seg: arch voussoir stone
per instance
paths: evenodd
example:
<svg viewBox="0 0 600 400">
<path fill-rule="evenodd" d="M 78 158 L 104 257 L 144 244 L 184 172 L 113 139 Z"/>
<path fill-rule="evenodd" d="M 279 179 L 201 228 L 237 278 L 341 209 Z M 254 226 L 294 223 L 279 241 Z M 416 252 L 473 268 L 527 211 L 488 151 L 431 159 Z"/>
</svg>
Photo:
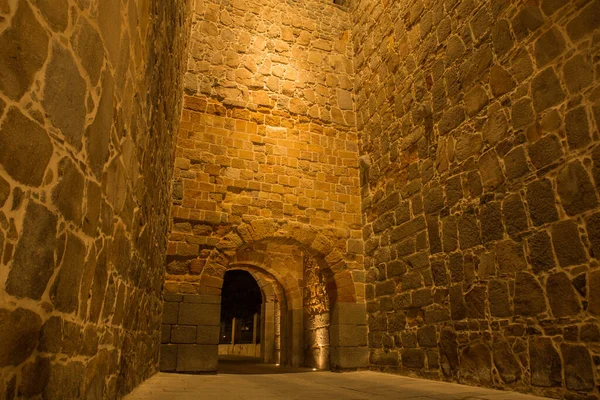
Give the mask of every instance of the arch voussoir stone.
<svg viewBox="0 0 600 400">
<path fill-rule="evenodd" d="M 309 248 L 310 248 L 318 233 L 317 230 L 305 224 L 294 222 L 290 222 L 285 225 L 282 229 L 282 233 L 285 233 L 287 236 Z"/>
<path fill-rule="evenodd" d="M 277 243 L 295 245 L 321 260 L 322 271 L 328 282 L 328 290 L 332 299 L 341 299 L 336 292 L 343 288 L 344 294 L 344 301 L 356 301 L 356 293 L 354 289 L 354 283 L 351 274 L 340 274 L 348 270 L 348 266 L 343 254 L 326 235 L 310 225 L 296 222 L 277 222 L 275 219 L 256 219 L 248 223 L 243 223 L 236 227 L 235 232 L 230 233 L 221 239 L 211 253 L 203 270 L 203 275 L 222 278 L 231 261 L 238 257 L 241 261 L 245 257 L 259 257 L 258 253 L 250 252 L 251 256 L 241 254 L 238 249 L 258 243 L 271 240 Z M 264 259 L 253 261 L 264 262 Z"/>
<path fill-rule="evenodd" d="M 324 235 L 320 233 L 318 233 L 313 241 L 310 245 L 310 249 L 315 252 L 322 257 L 324 257 L 332 251 L 333 251 L 334 247 L 330 240 Z"/>
<path fill-rule="evenodd" d="M 278 229 L 278 225 L 276 221 L 272 219 L 256 219 L 252 221 L 251 220 L 250 224 L 252 228 L 253 237 L 253 241 L 259 241 L 270 237 L 274 237 Z"/>
<path fill-rule="evenodd" d="M 337 249 L 332 249 L 332 251 L 328 254 L 324 256 L 324 259 L 330 269 L 332 265 L 335 265 L 341 262 L 343 262 L 344 258 L 343 254 Z"/>
<path fill-rule="evenodd" d="M 227 235 L 217 244 L 216 249 L 222 252 L 226 253 L 231 251 L 235 252 L 241 246 L 245 243 L 243 239 L 236 233 L 232 232 Z"/>
</svg>

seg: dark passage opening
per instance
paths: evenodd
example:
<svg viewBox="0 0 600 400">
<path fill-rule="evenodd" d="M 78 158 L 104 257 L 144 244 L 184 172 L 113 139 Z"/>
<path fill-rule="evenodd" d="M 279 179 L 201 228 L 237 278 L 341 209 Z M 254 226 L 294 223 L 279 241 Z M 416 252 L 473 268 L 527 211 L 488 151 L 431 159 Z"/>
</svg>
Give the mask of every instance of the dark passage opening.
<svg viewBox="0 0 600 400">
<path fill-rule="evenodd" d="M 221 317 L 220 323 L 221 325 L 220 344 L 255 344 L 260 342 L 260 324 L 255 322 L 260 321 L 260 315 L 262 300 L 262 296 L 261 291 L 254 277 L 248 271 L 235 270 L 225 272 L 222 294 Z"/>
</svg>

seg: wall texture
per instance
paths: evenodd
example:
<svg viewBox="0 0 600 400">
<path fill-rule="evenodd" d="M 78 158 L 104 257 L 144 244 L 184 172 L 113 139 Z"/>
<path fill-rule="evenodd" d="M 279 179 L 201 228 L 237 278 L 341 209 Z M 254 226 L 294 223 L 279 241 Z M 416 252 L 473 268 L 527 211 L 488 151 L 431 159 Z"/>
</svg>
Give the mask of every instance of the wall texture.
<svg viewBox="0 0 600 400">
<path fill-rule="evenodd" d="M 364 286 L 357 136 L 353 98 L 354 76 L 349 14 L 346 10 L 328 1 L 206 0 L 196 2 L 185 85 L 184 108 L 177 147 L 173 192 L 172 227 L 169 243 L 165 289 L 168 293 L 219 296 L 225 272 L 238 249 L 268 243 L 291 245 L 316 257 L 326 272 L 329 296 L 339 303 L 362 304 L 363 315 L 348 323 L 361 325 L 361 333 L 365 337 Z M 295 333 L 291 336 L 294 349 L 302 348 L 302 300 L 298 303 L 287 300 Z M 365 365 L 366 348 L 356 351 L 352 361 L 344 365 Z M 292 364 L 301 365 L 304 357 L 301 350 L 292 352 Z M 216 357 L 216 344 L 205 350 Z M 288 272 L 285 267 L 280 270 L 266 270 L 270 274 Z"/>
<path fill-rule="evenodd" d="M 172 213 L 173 225 L 170 239 L 166 290 L 180 293 L 197 293 L 201 276 L 205 272 L 205 261 L 216 244 L 237 225 L 264 218 L 276 219 L 309 224 L 323 231 L 346 256 L 353 269 L 362 269 L 357 138 L 351 91 L 353 87 L 352 48 L 349 38 L 349 18 L 347 12 L 334 5 L 317 0 L 302 3 L 258 0 L 239 2 L 199 1 L 196 5 L 192 30 L 188 68 L 185 78 L 186 95 L 176 155 Z"/>
<path fill-rule="evenodd" d="M 43 392 L 46 399 L 118 398 L 156 371 L 158 363 L 161 304 L 175 135 L 179 122 L 182 86 L 182 58 L 188 38 L 188 1 L 96 0 L 88 1 L 0 0 L 0 209 L 0 391 L 6 399 L 35 397 Z"/>
<path fill-rule="evenodd" d="M 537 393 L 559 398 L 597 398 L 600 373 L 600 267 L 600 205 L 597 192 L 600 185 L 600 61 L 600 0 L 546 0 L 536 1 L 412 0 L 399 2 L 358 0 L 352 7 L 356 78 L 356 108 L 361 152 L 364 156 L 362 191 L 366 261 L 370 363 L 378 369 L 412 375 Z"/>
</svg>

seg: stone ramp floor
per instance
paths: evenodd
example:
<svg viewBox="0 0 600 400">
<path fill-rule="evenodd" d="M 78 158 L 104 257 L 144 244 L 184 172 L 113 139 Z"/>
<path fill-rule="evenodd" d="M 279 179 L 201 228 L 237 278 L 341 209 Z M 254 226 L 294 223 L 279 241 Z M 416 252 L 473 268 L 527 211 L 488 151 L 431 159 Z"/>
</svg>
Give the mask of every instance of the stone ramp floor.
<svg viewBox="0 0 600 400">
<path fill-rule="evenodd" d="M 248 363 L 244 364 L 221 366 L 219 375 L 193 375 L 160 373 L 149 379 L 124 399 L 129 400 L 155 399 L 198 400 L 273 400 L 277 399 L 340 400 L 383 400 L 392 399 L 431 400 L 435 399 L 446 400 L 454 399 L 467 400 L 539 400 L 544 398 L 520 394 L 440 382 L 408 378 L 395 375 L 366 371 L 342 373 L 315 371 L 308 369 L 282 370 L 278 371 L 278 367 L 262 365 L 260 371 Z M 249 373 L 241 374 L 245 368 Z"/>
</svg>

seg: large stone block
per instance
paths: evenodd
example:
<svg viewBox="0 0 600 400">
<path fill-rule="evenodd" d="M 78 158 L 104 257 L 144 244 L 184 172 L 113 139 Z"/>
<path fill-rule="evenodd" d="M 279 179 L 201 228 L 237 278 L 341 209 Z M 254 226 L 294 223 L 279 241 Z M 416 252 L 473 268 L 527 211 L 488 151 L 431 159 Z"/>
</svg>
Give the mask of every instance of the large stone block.
<svg viewBox="0 0 600 400">
<path fill-rule="evenodd" d="M 588 59 L 587 59 L 581 55 L 576 55 L 564 64 L 563 73 L 566 85 L 570 93 L 575 94 L 579 92 L 593 83 L 593 69 Z"/>
<path fill-rule="evenodd" d="M 162 324 L 169 324 L 173 325 L 178 323 L 179 307 L 180 302 L 169 302 L 165 301 L 163 305 Z"/>
<path fill-rule="evenodd" d="M 440 334 L 440 348 L 441 364 L 442 370 L 445 376 L 451 376 L 455 375 L 459 363 L 457 339 L 456 332 L 449 328 L 444 328 Z"/>
<path fill-rule="evenodd" d="M 32 186 L 40 186 L 53 151 L 53 146 L 45 130 L 39 125 L 16 108 L 10 108 L 7 116 L 0 128 L 0 163 L 9 175 L 21 183 Z"/>
<path fill-rule="evenodd" d="M 564 153 L 563 148 L 558 137 L 553 134 L 549 134 L 529 146 L 528 150 L 531 162 L 538 170 L 547 166 L 560 159 Z"/>
<path fill-rule="evenodd" d="M 367 326 L 361 325 L 349 325 L 343 324 L 341 325 L 331 325 L 329 334 L 330 340 L 330 345 L 333 347 L 346 347 L 367 346 Z"/>
<path fill-rule="evenodd" d="M 164 293 L 163 295 L 165 304 L 167 302 L 176 302 L 178 303 L 183 301 L 183 295 L 177 294 L 168 293 Z"/>
<path fill-rule="evenodd" d="M 522 375 L 521 367 L 508 342 L 497 333 L 493 338 L 493 345 L 492 345 L 494 365 L 495 365 L 503 381 L 507 383 L 511 383 L 519 380 Z"/>
<path fill-rule="evenodd" d="M 567 26 L 567 32 L 572 40 L 576 41 L 581 39 L 600 26 L 600 0 L 596 0 L 589 3 L 589 5 L 581 10 L 577 17 L 572 19 Z"/>
<path fill-rule="evenodd" d="M 114 78 L 107 72 L 103 75 L 102 90 L 102 96 L 98 105 L 94 121 L 87 129 L 86 134 L 86 148 L 88 156 L 88 162 L 91 169 L 97 178 L 101 178 L 104 165 L 107 161 L 109 156 L 109 142 L 113 121 L 114 109 L 113 105 L 114 99 Z"/>
<path fill-rule="evenodd" d="M 11 187 L 9 183 L 4 178 L 0 176 L 0 208 L 4 206 L 10 195 L 11 191 Z M 1 109 L 0 112 L 1 114 Z"/>
<path fill-rule="evenodd" d="M 172 372 L 176 370 L 177 364 L 177 355 L 178 345 L 162 344 L 160 350 L 160 363 L 159 367 L 160 371 L 165 372 Z"/>
<path fill-rule="evenodd" d="M 3 32 L 0 38 L 0 46 L 3 50 L 0 55 L 0 69 L 2 73 L 0 77 L 0 91 L 17 102 L 27 91 L 33 82 L 35 74 L 43 65 L 47 57 L 49 36 L 45 30 L 38 21 L 28 2 L 19 2 L 17 10 L 12 19 L 12 26 Z"/>
<path fill-rule="evenodd" d="M 87 251 L 85 244 L 78 237 L 71 233 L 67 234 L 67 243 L 60 270 L 58 275 L 51 290 L 50 297 L 56 309 L 66 313 L 73 313 L 77 311 L 79 302 L 79 292 L 78 290 L 84 270 L 82 269 Z"/>
<path fill-rule="evenodd" d="M 367 367 L 369 364 L 369 349 L 365 346 L 363 347 L 330 347 L 330 363 L 333 370 L 339 370 L 361 368 Z"/>
<path fill-rule="evenodd" d="M 531 384 L 535 386 L 548 387 L 552 387 L 561 386 L 562 382 L 562 361 L 556 349 L 549 338 L 538 338 L 529 339 L 529 351 L 531 375 Z"/>
<path fill-rule="evenodd" d="M 57 245 L 56 235 L 57 231 L 57 217 L 44 206 L 31 201 L 26 210 L 23 226 L 23 232 L 15 251 L 12 267 L 9 272 L 6 287 L 7 292 L 18 297 L 28 297 L 34 299 L 40 299 L 54 271 L 54 250 Z"/>
<path fill-rule="evenodd" d="M 515 296 L 514 301 L 515 311 L 515 315 L 522 316 L 534 316 L 544 312 L 547 310 L 546 301 L 543 290 L 541 286 L 534 276 L 526 272 L 520 272 L 516 274 L 515 287 Z"/>
<path fill-rule="evenodd" d="M 565 48 L 565 41 L 563 36 L 557 28 L 552 28 L 541 36 L 535 43 L 534 53 L 538 67 L 542 68 L 561 55 Z"/>
<path fill-rule="evenodd" d="M 333 305 L 331 313 L 331 325 L 340 325 L 344 324 L 357 325 L 366 325 L 366 305 L 363 303 L 337 303 Z"/>
<path fill-rule="evenodd" d="M 491 362 L 491 353 L 489 348 L 483 343 L 476 343 L 470 345 L 463 350 L 460 360 L 460 368 L 461 380 L 465 382 L 477 384 L 489 385 L 492 379 Z"/>
<path fill-rule="evenodd" d="M 508 317 L 513 315 L 509 294 L 509 288 L 507 282 L 494 280 L 489 283 L 488 292 L 488 296 L 490 312 L 492 317 Z"/>
<path fill-rule="evenodd" d="M 218 345 L 220 338 L 219 339 L 220 331 L 220 326 L 198 326 L 197 331 L 196 340 L 196 344 L 203 345 Z"/>
<path fill-rule="evenodd" d="M 183 302 L 188 303 L 192 303 L 213 304 L 221 304 L 221 296 L 211 295 L 192 295 L 184 294 L 183 297 Z"/>
<path fill-rule="evenodd" d="M 180 344 L 182 345 L 178 345 L 177 354 L 177 364 L 176 371 L 189 373 L 194 372 L 213 372 L 217 370 L 218 356 L 218 345 L 213 345 Z"/>
<path fill-rule="evenodd" d="M 586 225 L 588 236 L 591 246 L 590 245 L 591 252 L 593 257 L 600 259 L 600 212 L 595 214 L 591 215 L 586 218 Z"/>
<path fill-rule="evenodd" d="M 48 384 L 50 375 L 50 357 L 36 357 L 35 360 L 25 365 L 23 369 L 23 373 L 20 385 L 19 386 L 19 394 L 24 397 L 30 398 L 42 393 Z"/>
<path fill-rule="evenodd" d="M 33 312 L 19 307 L 18 309 L 11 311 L 0 309 L 0 342 L 2 345 L 0 348 L 0 367 L 10 366 L 8 365 L 16 366 L 27 359 L 37 347 L 39 334 L 41 327 L 41 318 Z"/>
<path fill-rule="evenodd" d="M 98 4 L 98 22 L 105 45 L 106 46 L 109 58 L 113 66 L 116 66 L 119 60 L 119 52 L 120 54 L 122 24 L 121 21 L 121 2 L 117 0 L 108 0 Z"/>
<path fill-rule="evenodd" d="M 221 306 L 220 304 L 192 303 L 179 303 L 178 324 L 205 326 L 213 326 L 220 325 L 220 318 Z"/>
<path fill-rule="evenodd" d="M 600 270 L 597 270 L 590 273 L 588 278 L 589 282 L 589 309 L 591 313 L 595 315 L 600 316 Z"/>
<path fill-rule="evenodd" d="M 575 345 L 564 343 L 561 346 L 561 352 L 563 356 L 564 364 L 565 384 L 568 389 L 578 391 L 592 391 L 595 387 L 594 370 L 591 356 L 587 347 L 582 345 Z"/>
<path fill-rule="evenodd" d="M 161 344 L 167 344 L 171 342 L 171 329 L 172 325 L 165 324 L 161 324 Z"/>
<path fill-rule="evenodd" d="M 58 182 L 52 193 L 52 198 L 53 202 L 67 220 L 73 221 L 77 225 L 81 224 L 84 187 L 84 177 L 72 160 L 66 157 L 59 162 L 58 169 Z"/>
<path fill-rule="evenodd" d="M 546 292 L 552 312 L 555 317 L 564 317 L 576 315 L 580 312 L 582 308 L 577 295 L 571 282 L 566 273 L 562 272 L 558 272 L 549 276 L 546 283 Z"/>
<path fill-rule="evenodd" d="M 104 56 L 105 54 L 100 35 L 85 17 L 79 18 L 75 33 L 72 38 L 71 41 L 76 52 L 93 85 L 97 84 L 99 79 L 102 66 L 104 63 Z"/>
<path fill-rule="evenodd" d="M 560 221 L 552 226 L 552 241 L 557 258 L 561 267 L 566 267 L 584 263 L 587 259 L 585 250 L 581 241 L 579 230 L 575 221 L 571 220 L 564 221 Z"/>
<path fill-rule="evenodd" d="M 521 196 L 518 194 L 513 194 L 506 197 L 503 202 L 503 212 L 507 233 L 512 237 L 516 236 L 528 228 L 529 224 L 525 208 Z"/>
<path fill-rule="evenodd" d="M 68 25 L 69 19 L 69 5 L 67 0 L 59 0 L 55 1 L 51 0 L 36 0 L 35 3 L 54 31 L 64 32 Z"/>
<path fill-rule="evenodd" d="M 529 251 L 529 257 L 532 269 L 534 273 L 538 274 L 545 271 L 548 271 L 554 268 L 556 264 L 552 250 L 552 246 L 549 234 L 545 231 L 541 231 L 528 238 L 527 244 Z"/>
<path fill-rule="evenodd" d="M 196 334 L 197 326 L 184 326 L 176 325 L 172 326 L 171 333 L 171 343 L 178 344 L 189 344 L 196 343 Z"/>
<path fill-rule="evenodd" d="M 565 118 L 565 126 L 569 147 L 571 149 L 577 149 L 586 146 L 590 141 L 588 117 L 586 112 L 585 107 L 579 107 L 568 112 Z"/>
<path fill-rule="evenodd" d="M 416 348 L 412 349 L 402 349 L 401 356 L 402 366 L 406 368 L 413 369 L 423 369 L 425 366 L 425 352 L 421 349 Z"/>
<path fill-rule="evenodd" d="M 564 101 L 565 95 L 560 82 L 553 68 L 549 67 L 544 70 L 534 77 L 531 86 L 535 111 L 540 113 L 551 107 L 553 107 Z"/>
<path fill-rule="evenodd" d="M 79 361 L 71 361 L 66 364 L 54 363 L 51 365 L 48 383 L 44 391 L 44 397 L 51 399 L 58 399 L 77 398 L 81 396 L 85 389 L 85 365 Z"/>
<path fill-rule="evenodd" d="M 527 195 L 526 197 L 532 221 L 537 226 L 558 220 L 558 214 L 556 208 L 556 204 L 554 192 L 552 188 L 552 184 L 547 180 L 541 180 L 530 183 L 527 187 Z"/>
<path fill-rule="evenodd" d="M 557 177 L 557 190 L 562 202 L 564 208 L 568 215 L 573 216 L 598 207 L 598 198 L 594 187 L 587 172 L 579 160 L 566 165 L 559 173 Z"/>
<path fill-rule="evenodd" d="M 70 52 L 60 44 L 54 44 L 50 61 L 46 69 L 44 93 L 42 103 L 47 114 L 53 125 L 61 131 L 67 142 L 78 150 L 82 149 L 82 138 L 86 114 L 86 101 L 87 89 L 86 84 L 80 73 Z"/>
</svg>

